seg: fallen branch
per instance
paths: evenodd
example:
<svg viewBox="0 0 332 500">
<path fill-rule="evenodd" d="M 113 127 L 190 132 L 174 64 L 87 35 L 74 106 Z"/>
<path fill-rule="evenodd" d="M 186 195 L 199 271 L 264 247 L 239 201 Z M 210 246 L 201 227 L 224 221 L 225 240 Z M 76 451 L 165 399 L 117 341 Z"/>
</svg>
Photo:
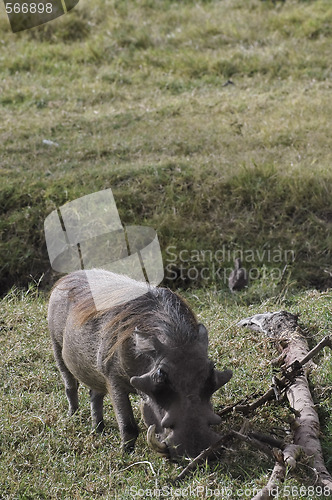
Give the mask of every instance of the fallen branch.
<svg viewBox="0 0 332 500">
<path fill-rule="evenodd" d="M 305 369 L 286 387 L 285 392 L 291 407 L 295 412 L 294 444 L 303 449 L 304 453 L 312 459 L 314 469 L 317 475 L 317 483 L 332 495 L 332 478 L 326 468 L 319 439 L 320 431 L 319 419 L 310 392 Z M 332 348 L 332 342 L 330 337 L 325 337 L 315 348 L 310 351 L 306 340 L 297 322 L 297 317 L 284 311 L 273 313 L 259 314 L 241 321 L 238 325 L 245 326 L 258 330 L 275 339 L 279 351 L 283 353 L 285 367 L 284 378 L 288 378 L 294 367 L 304 368 L 305 364 L 321 349 L 325 346 Z M 282 467 L 279 462 L 275 466 L 275 476 L 282 481 Z M 291 455 L 287 459 L 294 465 L 295 457 Z M 265 496 L 256 496 L 255 500 L 259 498 L 270 498 Z M 270 489 L 268 484 L 266 488 Z M 284 457 L 283 462 L 285 468 Z"/>
</svg>

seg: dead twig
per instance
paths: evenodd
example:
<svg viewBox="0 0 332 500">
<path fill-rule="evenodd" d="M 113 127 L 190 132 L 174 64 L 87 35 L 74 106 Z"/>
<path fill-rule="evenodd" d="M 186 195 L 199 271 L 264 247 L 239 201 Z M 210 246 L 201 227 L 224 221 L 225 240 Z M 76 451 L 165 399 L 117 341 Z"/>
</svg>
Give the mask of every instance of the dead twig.
<svg viewBox="0 0 332 500">
<path fill-rule="evenodd" d="M 223 408 L 219 411 L 216 413 L 221 417 L 222 417 L 231 412 L 236 408 L 239 406 L 245 406 L 245 404 L 248 404 L 249 399 L 254 397 L 257 396 L 257 393 L 253 394 L 255 395 L 248 396 L 239 400 L 236 402 Z"/>
<path fill-rule="evenodd" d="M 332 339 L 329 335 L 325 337 L 314 347 L 314 348 L 310 350 L 306 356 L 300 361 L 301 366 L 305 365 L 308 361 L 312 359 L 317 353 L 325 347 L 330 347 L 332 350 Z"/>
<path fill-rule="evenodd" d="M 275 378 L 280 390 L 281 387 L 284 393 L 291 383 L 300 373 L 300 369 L 320 351 L 327 346 L 332 348 L 332 340 L 330 336 L 326 336 L 310 351 L 299 361 L 295 360 L 289 368 L 285 371 L 285 375 L 279 379 Z M 253 411 L 265 403 L 270 400 L 275 399 L 275 380 L 272 387 L 255 401 L 251 403 L 243 404 L 242 401 L 233 405 L 230 405 L 219 412 L 218 415 L 223 416 L 232 411 L 239 412 L 246 415 Z"/>
<path fill-rule="evenodd" d="M 214 453 L 226 448 L 229 443 L 235 439 L 245 442 L 268 455 L 271 456 L 273 446 L 284 449 L 285 445 L 282 441 L 276 439 L 271 436 L 267 436 L 259 433 L 251 432 L 247 434 L 242 433 L 245 431 L 244 425 L 239 432 L 232 430 L 226 434 L 213 445 L 203 451 L 188 464 L 174 480 L 174 482 L 182 480 L 188 473 L 194 469 L 210 456 Z"/>
<path fill-rule="evenodd" d="M 201 452 L 198 456 L 189 463 L 173 481 L 176 482 L 181 480 L 191 471 L 196 468 L 196 466 L 200 464 L 210 456 L 214 453 L 217 453 L 233 440 L 234 436 L 233 430 L 225 435 L 214 444 L 209 447 Z"/>
</svg>

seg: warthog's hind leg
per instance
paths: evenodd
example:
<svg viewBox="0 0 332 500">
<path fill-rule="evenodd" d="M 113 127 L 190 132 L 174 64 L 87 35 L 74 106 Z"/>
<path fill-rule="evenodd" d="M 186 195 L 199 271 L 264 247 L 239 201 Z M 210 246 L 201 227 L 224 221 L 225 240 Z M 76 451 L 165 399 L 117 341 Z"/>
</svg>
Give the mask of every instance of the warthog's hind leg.
<svg viewBox="0 0 332 500">
<path fill-rule="evenodd" d="M 62 346 L 53 339 L 54 354 L 56 361 L 58 367 L 64 382 L 65 386 L 65 390 L 69 406 L 68 414 L 71 416 L 77 411 L 78 407 L 78 381 L 69 370 L 65 364 L 62 355 Z"/>
<path fill-rule="evenodd" d="M 103 401 L 105 394 L 100 393 L 92 389 L 91 388 L 90 393 L 91 410 L 92 424 L 94 429 L 98 432 L 102 432 L 104 428 L 103 413 Z"/>
</svg>

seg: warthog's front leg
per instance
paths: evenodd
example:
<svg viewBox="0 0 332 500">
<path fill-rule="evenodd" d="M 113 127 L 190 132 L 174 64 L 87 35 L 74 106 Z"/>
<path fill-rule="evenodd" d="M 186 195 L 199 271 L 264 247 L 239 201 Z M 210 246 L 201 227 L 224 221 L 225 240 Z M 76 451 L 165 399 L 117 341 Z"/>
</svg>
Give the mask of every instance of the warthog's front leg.
<svg viewBox="0 0 332 500">
<path fill-rule="evenodd" d="M 78 381 L 73 377 L 63 377 L 65 380 L 65 390 L 69 406 L 68 414 L 71 416 L 77 411 L 78 407 Z"/>
<path fill-rule="evenodd" d="M 100 393 L 92 389 L 91 388 L 90 393 L 91 413 L 92 421 L 92 425 L 94 429 L 98 432 L 102 432 L 104 428 L 103 413 L 103 401 L 105 394 Z"/>
<path fill-rule="evenodd" d="M 110 382 L 110 392 L 115 413 L 120 432 L 123 450 L 128 452 L 133 451 L 138 434 L 138 427 L 135 421 L 130 401 L 128 392 L 116 382 Z"/>
</svg>

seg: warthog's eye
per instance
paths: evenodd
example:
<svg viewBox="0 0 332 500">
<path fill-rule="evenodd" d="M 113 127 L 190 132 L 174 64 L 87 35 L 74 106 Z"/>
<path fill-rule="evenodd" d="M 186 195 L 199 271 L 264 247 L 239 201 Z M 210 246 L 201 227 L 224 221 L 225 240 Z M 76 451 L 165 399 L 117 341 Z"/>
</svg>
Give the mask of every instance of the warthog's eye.
<svg viewBox="0 0 332 500">
<path fill-rule="evenodd" d="M 154 388 L 152 392 L 153 393 L 153 397 L 158 405 L 163 408 L 167 409 L 176 396 L 176 394 L 173 388 L 168 375 L 162 368 L 158 368 L 151 377 L 154 383 Z"/>
<path fill-rule="evenodd" d="M 166 372 L 163 369 L 159 368 L 158 369 L 152 376 L 154 382 L 158 385 L 162 385 L 167 384 L 168 380 L 168 376 Z"/>
</svg>

